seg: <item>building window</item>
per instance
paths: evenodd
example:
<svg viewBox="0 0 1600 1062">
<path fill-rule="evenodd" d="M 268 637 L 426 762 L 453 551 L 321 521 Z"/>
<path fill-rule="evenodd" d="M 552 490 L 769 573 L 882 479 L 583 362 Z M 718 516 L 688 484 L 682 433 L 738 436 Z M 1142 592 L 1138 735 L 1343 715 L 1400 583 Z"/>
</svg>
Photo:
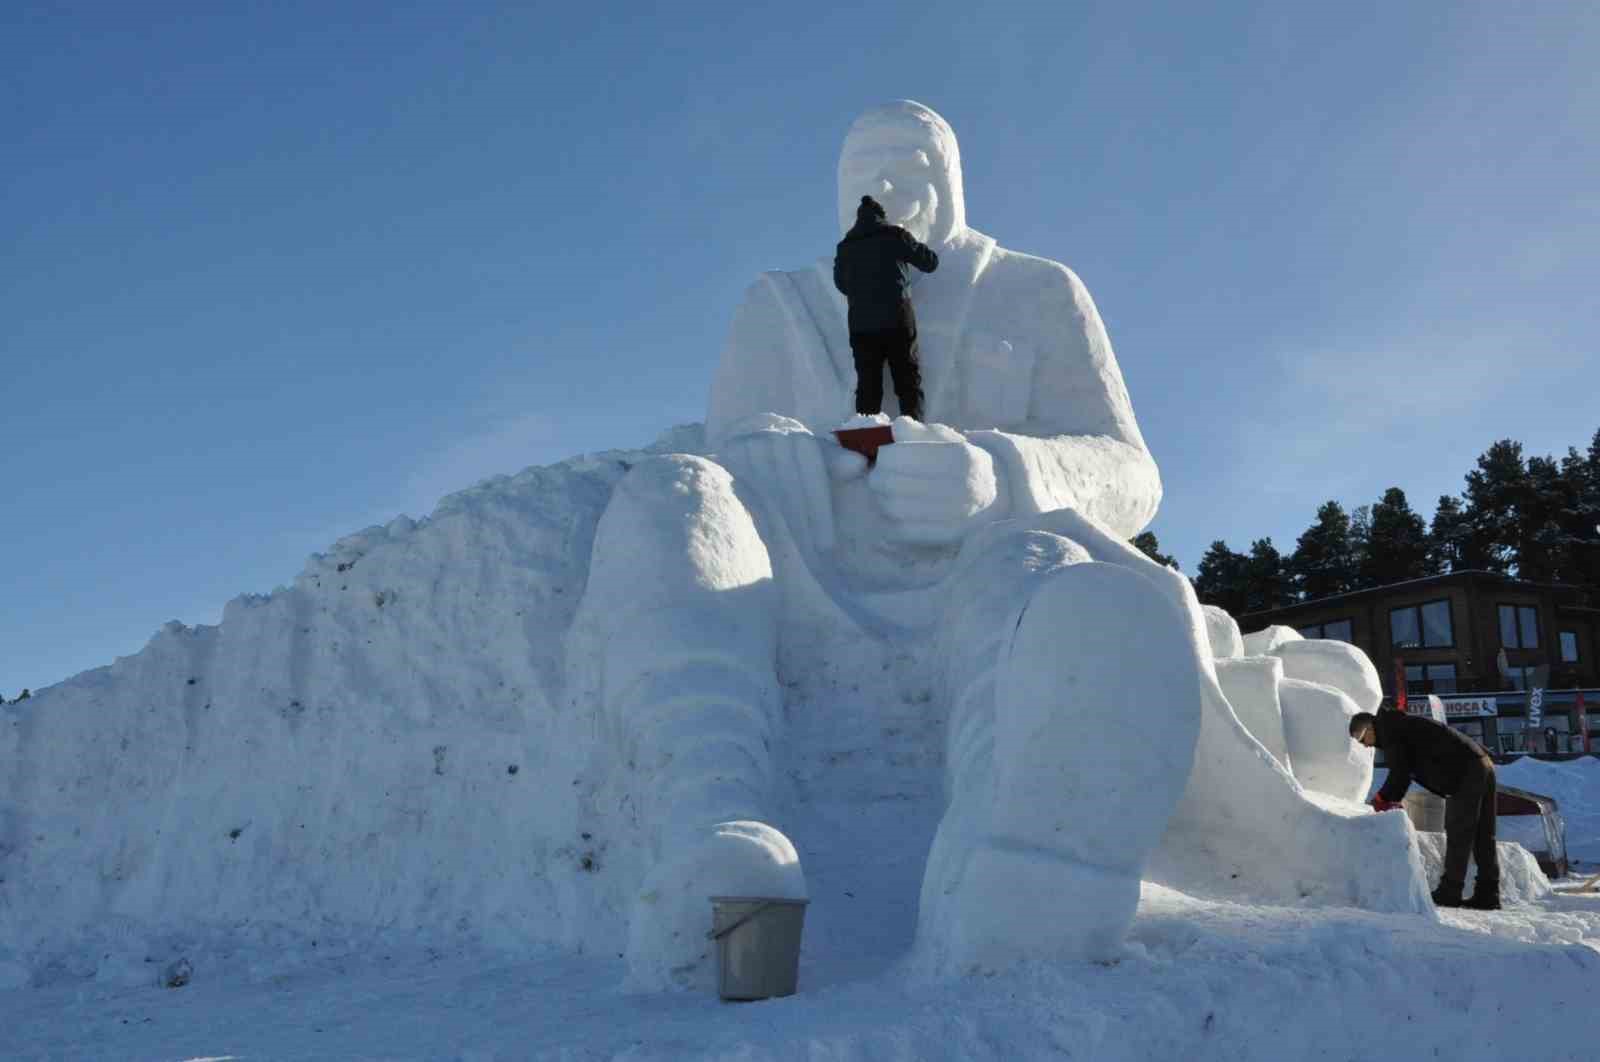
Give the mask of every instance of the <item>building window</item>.
<svg viewBox="0 0 1600 1062">
<path fill-rule="evenodd" d="M 1561 631 L 1559 635 L 1560 647 L 1560 660 L 1564 663 L 1577 663 L 1579 659 L 1577 635 L 1575 631 Z"/>
<path fill-rule="evenodd" d="M 1525 720 L 1517 717 L 1502 717 L 1497 720 L 1497 730 L 1502 753 L 1523 752 L 1527 750 L 1525 731 Z"/>
<path fill-rule="evenodd" d="M 1454 663 L 1444 664 L 1407 665 L 1405 668 L 1408 694 L 1424 695 L 1430 693 L 1446 695 L 1457 693 L 1456 670 Z"/>
<path fill-rule="evenodd" d="M 1353 644 L 1353 621 L 1347 618 L 1320 624 L 1315 624 L 1298 628 L 1298 632 L 1304 637 L 1310 639 L 1324 639 L 1337 640 Z"/>
<path fill-rule="evenodd" d="M 1536 608 L 1532 607 L 1501 604 L 1498 608 L 1501 643 L 1506 648 L 1535 649 L 1539 647 L 1539 638 Z"/>
<path fill-rule="evenodd" d="M 1392 644 L 1400 648 L 1448 648 L 1454 646 L 1452 617 L 1449 600 L 1443 599 L 1415 606 L 1393 609 L 1389 612 Z"/>
</svg>

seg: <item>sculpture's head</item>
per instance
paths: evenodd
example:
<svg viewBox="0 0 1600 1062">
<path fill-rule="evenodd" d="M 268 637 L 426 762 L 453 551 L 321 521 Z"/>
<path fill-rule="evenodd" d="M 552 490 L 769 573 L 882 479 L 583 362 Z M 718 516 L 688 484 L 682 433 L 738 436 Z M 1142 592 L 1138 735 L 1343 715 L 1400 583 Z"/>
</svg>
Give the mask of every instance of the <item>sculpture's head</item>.
<svg viewBox="0 0 1600 1062">
<path fill-rule="evenodd" d="M 888 223 L 902 226 L 923 242 L 942 244 L 961 234 L 966 226 L 959 151 L 953 130 L 943 118 L 928 107 L 907 99 L 871 108 L 853 122 L 842 147 L 838 165 L 838 207 L 841 232 L 853 225 L 861 196 L 870 195 L 885 207 Z"/>
</svg>

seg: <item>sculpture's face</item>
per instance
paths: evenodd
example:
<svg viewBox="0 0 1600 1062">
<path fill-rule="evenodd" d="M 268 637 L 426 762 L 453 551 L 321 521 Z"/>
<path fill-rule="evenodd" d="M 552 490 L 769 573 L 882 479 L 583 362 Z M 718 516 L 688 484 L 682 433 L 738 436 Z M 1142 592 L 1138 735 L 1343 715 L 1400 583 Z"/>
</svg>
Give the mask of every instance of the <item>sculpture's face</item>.
<svg viewBox="0 0 1600 1062">
<path fill-rule="evenodd" d="M 870 195 L 884 207 L 888 223 L 903 226 L 919 240 L 926 242 L 929 238 L 940 203 L 932 161 L 926 149 L 910 143 L 861 143 L 853 147 L 848 141 L 839 165 L 841 204 L 858 204 L 862 195 Z"/>
<path fill-rule="evenodd" d="M 884 206 L 889 223 L 903 226 L 923 242 L 943 243 L 964 228 L 959 156 L 953 132 L 938 114 L 913 101 L 899 101 L 867 111 L 852 124 L 842 149 L 838 167 L 838 201 L 841 232 L 855 222 L 855 212 L 862 195 L 870 195 Z"/>
</svg>

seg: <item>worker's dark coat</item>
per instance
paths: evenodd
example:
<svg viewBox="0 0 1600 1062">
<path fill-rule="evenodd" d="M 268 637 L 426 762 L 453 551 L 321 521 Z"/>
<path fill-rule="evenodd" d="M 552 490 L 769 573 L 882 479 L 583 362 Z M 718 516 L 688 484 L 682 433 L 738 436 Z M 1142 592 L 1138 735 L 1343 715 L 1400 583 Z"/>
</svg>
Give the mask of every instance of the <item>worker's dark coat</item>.
<svg viewBox="0 0 1600 1062">
<path fill-rule="evenodd" d="M 915 317 L 909 294 L 909 266 L 931 274 L 938 266 L 937 254 L 902 228 L 858 212 L 858 220 L 838 245 L 833 270 L 834 286 L 848 298 L 848 327 L 851 334 L 893 331 L 916 335 Z"/>
<path fill-rule="evenodd" d="M 1460 788 L 1465 772 L 1482 764 L 1492 765 L 1484 749 L 1466 734 L 1426 717 L 1390 710 L 1381 710 L 1375 716 L 1376 742 L 1384 752 L 1388 776 L 1378 795 L 1395 803 L 1402 799 L 1413 779 L 1427 789 L 1441 796 L 1451 796 Z"/>
</svg>

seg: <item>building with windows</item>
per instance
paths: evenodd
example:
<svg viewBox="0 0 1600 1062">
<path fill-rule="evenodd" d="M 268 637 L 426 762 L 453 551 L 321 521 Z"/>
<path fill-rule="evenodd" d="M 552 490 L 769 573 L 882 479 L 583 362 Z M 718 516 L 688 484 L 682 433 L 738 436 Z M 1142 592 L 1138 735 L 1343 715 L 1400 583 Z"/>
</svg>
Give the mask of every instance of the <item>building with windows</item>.
<svg viewBox="0 0 1600 1062">
<path fill-rule="evenodd" d="M 1237 617 L 1245 633 L 1275 624 L 1291 626 L 1305 636 L 1344 640 L 1363 649 L 1377 666 L 1390 704 L 1402 674 L 1408 695 L 1438 694 L 1452 724 L 1475 737 L 1494 753 L 1584 751 L 1580 704 L 1597 753 L 1600 746 L 1600 595 L 1580 587 L 1524 581 L 1485 571 L 1462 571 L 1331 596 Z"/>
</svg>

